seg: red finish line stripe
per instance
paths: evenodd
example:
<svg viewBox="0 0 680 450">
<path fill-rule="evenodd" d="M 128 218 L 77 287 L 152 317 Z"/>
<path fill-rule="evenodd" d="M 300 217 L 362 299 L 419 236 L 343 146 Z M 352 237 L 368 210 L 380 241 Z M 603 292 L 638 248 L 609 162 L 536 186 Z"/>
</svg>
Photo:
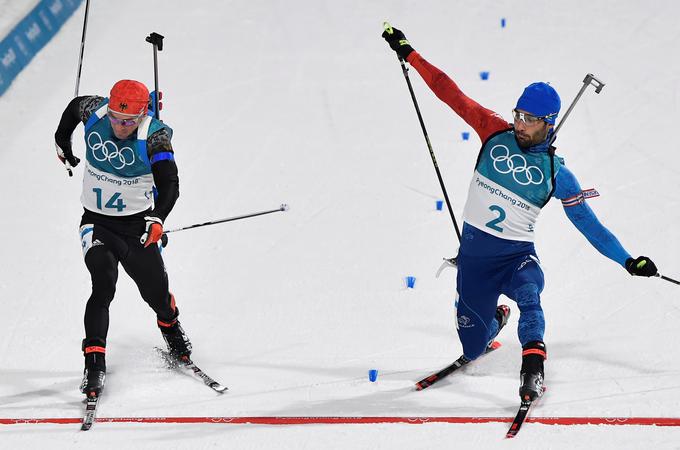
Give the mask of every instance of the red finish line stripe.
<svg viewBox="0 0 680 450">
<path fill-rule="evenodd" d="M 512 417 L 116 417 L 111 418 L 96 418 L 97 423 L 172 423 L 189 424 L 193 423 L 238 424 L 289 425 L 308 424 L 362 424 L 395 423 L 420 424 L 431 423 L 446 423 L 467 424 L 501 422 L 512 423 Z M 609 425 L 680 426 L 680 418 L 622 417 L 534 417 L 527 418 L 527 422 L 539 423 L 550 425 Z M 0 424 L 10 425 L 15 424 L 72 424 L 81 423 L 82 418 L 0 418 Z"/>
</svg>

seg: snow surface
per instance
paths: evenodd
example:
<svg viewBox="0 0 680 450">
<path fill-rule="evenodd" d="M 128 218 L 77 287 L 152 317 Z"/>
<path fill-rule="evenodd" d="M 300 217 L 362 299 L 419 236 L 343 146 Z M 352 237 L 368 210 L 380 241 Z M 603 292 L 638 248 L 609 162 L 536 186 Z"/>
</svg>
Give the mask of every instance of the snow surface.
<svg viewBox="0 0 680 450">
<path fill-rule="evenodd" d="M 19 1 L 13 0 L 0 0 L 0 40 L 4 38 L 34 7 L 38 4 L 40 0 L 23 0 Z"/>
<path fill-rule="evenodd" d="M 662 273 L 678 279 L 680 154 L 672 136 L 678 120 L 680 89 L 678 3 L 674 1 L 377 1 L 198 1 L 92 2 L 80 93 L 105 95 L 118 78 L 137 78 L 153 86 L 152 50 L 143 39 L 153 30 L 167 37 L 159 57 L 160 85 L 165 94 L 162 118 L 176 131 L 173 141 L 181 179 L 181 198 L 165 226 L 169 228 L 288 205 L 291 211 L 173 234 L 164 255 L 183 324 L 194 344 L 194 359 L 206 372 L 229 386 L 229 393 L 219 397 L 196 380 L 165 370 L 152 349 L 162 343 L 153 314 L 122 270 L 111 311 L 107 386 L 100 417 L 246 416 L 511 416 L 516 412 L 520 348 L 515 334 L 518 312 L 513 303 L 510 324 L 500 336 L 504 347 L 438 386 L 414 393 L 413 382 L 456 358 L 462 352 L 453 325 L 454 270 L 434 278 L 442 257 L 455 256 L 457 244 L 449 216 L 434 209 L 441 192 L 396 57 L 380 37 L 383 19 L 392 21 L 427 59 L 450 74 L 470 96 L 507 117 L 523 87 L 536 80 L 550 81 L 562 95 L 564 112 L 590 71 L 607 84 L 600 95 L 589 87 L 561 132 L 558 149 L 585 188 L 595 187 L 602 195 L 589 204 L 632 254 L 652 256 Z M 0 418 L 80 417 L 83 407 L 80 395 L 82 319 L 90 285 L 77 238 L 81 166 L 70 179 L 53 155 L 53 132 L 73 90 L 84 5 L 0 99 L 1 235 Z M 545 208 L 537 230 L 537 247 L 547 276 L 543 302 L 548 324 L 547 394 L 531 413 L 537 417 L 680 417 L 679 287 L 658 279 L 634 278 L 595 251 L 568 221 L 557 201 Z M 85 434 L 75 425 L 0 425 L 0 448 L 216 448 L 584 448 L 680 448 L 679 427 L 525 425 L 517 440 L 503 440 L 507 424 L 347 425 L 170 425 L 101 423 Z M 430 92 L 413 69 L 410 74 L 458 220 L 480 142 L 460 139 L 469 128 Z M 82 126 L 74 135 L 76 153 L 82 155 Z M 404 287 L 407 274 L 418 277 L 413 291 Z M 366 380 L 370 368 L 381 371 L 376 384 Z M 479 71 L 490 71 L 489 80 L 481 81 Z"/>
</svg>

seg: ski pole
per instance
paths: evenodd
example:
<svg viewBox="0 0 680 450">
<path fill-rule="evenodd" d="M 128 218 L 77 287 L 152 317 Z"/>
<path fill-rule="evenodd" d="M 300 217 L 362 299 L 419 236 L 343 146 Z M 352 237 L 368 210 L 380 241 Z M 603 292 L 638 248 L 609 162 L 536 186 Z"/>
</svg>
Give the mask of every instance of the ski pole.
<svg viewBox="0 0 680 450">
<path fill-rule="evenodd" d="M 163 36 L 153 31 L 145 40 L 152 44 L 153 48 L 154 68 L 154 90 L 155 94 L 153 98 L 154 104 L 154 117 L 158 120 L 160 120 L 159 106 L 160 94 L 158 84 L 158 69 L 157 52 L 163 50 Z"/>
<path fill-rule="evenodd" d="M 558 132 L 588 86 L 593 85 L 595 88 L 595 93 L 600 93 L 603 88 L 605 84 L 591 74 L 587 74 L 583 81 L 583 85 L 560 121 L 557 126 L 550 141 L 550 146 L 555 141 Z"/>
<path fill-rule="evenodd" d="M 84 56 L 84 50 L 86 34 L 87 25 L 89 12 L 90 0 L 86 0 L 86 4 L 84 18 L 80 49 L 79 59 L 77 71 L 76 82 L 75 87 L 74 98 L 78 96 L 79 90 L 79 85 L 81 76 L 83 56 Z"/>
<path fill-rule="evenodd" d="M 447 207 L 453 223 L 458 240 L 460 243 L 461 237 L 459 228 L 453 212 L 437 161 L 427 132 L 425 126 L 408 74 L 408 70 L 403 59 L 398 55 L 402 70 L 404 76 L 420 123 L 420 124 L 437 176 L 440 186 L 442 190 Z M 388 22 L 384 22 L 383 26 L 385 31 L 389 34 L 393 34 L 393 30 L 391 26 Z"/>
<path fill-rule="evenodd" d="M 279 208 L 248 214 L 212 221 L 205 222 L 168 230 L 165 230 L 161 238 L 161 247 L 163 248 L 167 247 L 168 241 L 167 233 L 170 233 L 195 228 L 222 223 L 239 220 L 252 217 L 269 214 L 282 211 L 287 211 L 289 208 L 287 204 L 281 204 Z"/>
<path fill-rule="evenodd" d="M 84 17 L 83 28 L 81 38 L 78 66 L 77 69 L 74 97 L 75 99 L 78 95 L 79 91 L 79 87 L 82 69 L 82 64 L 83 60 L 87 26 L 89 13 L 90 0 L 86 0 L 86 4 Z M 73 176 L 72 166 L 70 164 L 66 159 L 64 165 L 70 178 Z"/>
<path fill-rule="evenodd" d="M 664 280 L 668 281 L 677 285 L 680 285 L 680 281 L 678 281 L 668 277 L 662 275 L 657 272 L 658 273 L 654 276 L 657 277 L 659 277 Z"/>
<path fill-rule="evenodd" d="M 287 211 L 289 208 L 287 204 L 281 204 L 279 208 L 264 211 L 247 214 L 228 218 L 205 222 L 168 230 L 164 231 L 164 234 L 195 228 L 238 220 L 263 215 L 269 214 L 282 211 Z"/>
<path fill-rule="evenodd" d="M 566 119 L 573 109 L 575 105 L 583 94 L 587 87 L 591 85 L 595 87 L 595 93 L 600 93 L 605 84 L 593 75 L 589 73 L 585 77 L 583 81 L 583 85 L 574 99 L 556 128 L 551 139 L 551 145 L 556 138 L 558 132 Z M 655 276 L 680 286 L 680 281 L 678 281 L 660 274 L 657 272 Z"/>
</svg>

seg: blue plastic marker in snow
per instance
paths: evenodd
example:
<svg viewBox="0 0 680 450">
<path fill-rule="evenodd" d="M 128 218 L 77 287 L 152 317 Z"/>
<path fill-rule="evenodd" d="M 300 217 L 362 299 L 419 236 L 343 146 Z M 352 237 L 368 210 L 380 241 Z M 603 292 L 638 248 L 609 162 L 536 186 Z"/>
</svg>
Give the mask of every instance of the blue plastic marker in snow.
<svg viewBox="0 0 680 450">
<path fill-rule="evenodd" d="M 481 73 L 480 71 L 480 76 L 481 80 L 488 80 L 489 76 L 489 72 L 487 71 L 482 71 Z"/>
<path fill-rule="evenodd" d="M 463 141 L 464 140 L 468 140 L 470 136 L 470 133 L 466 131 L 461 133 Z"/>
<path fill-rule="evenodd" d="M 436 209 L 437 211 L 441 211 L 443 208 L 443 200 L 436 200 Z"/>
<path fill-rule="evenodd" d="M 371 382 L 375 382 L 377 380 L 378 374 L 378 370 L 374 369 L 370 369 L 368 373 L 369 379 Z"/>
<path fill-rule="evenodd" d="M 413 289 L 415 285 L 416 279 L 416 277 L 412 276 L 407 276 L 406 278 L 406 282 L 407 288 L 409 288 Z"/>
<path fill-rule="evenodd" d="M 501 27 L 504 28 L 505 28 L 506 24 L 506 20 L 505 18 L 501 18 Z"/>
</svg>

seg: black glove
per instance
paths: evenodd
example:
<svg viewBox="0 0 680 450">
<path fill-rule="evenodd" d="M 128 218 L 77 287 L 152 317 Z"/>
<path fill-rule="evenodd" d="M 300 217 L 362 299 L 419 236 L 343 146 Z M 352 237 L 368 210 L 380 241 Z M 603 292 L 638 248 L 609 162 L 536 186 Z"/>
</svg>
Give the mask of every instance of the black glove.
<svg viewBox="0 0 680 450">
<path fill-rule="evenodd" d="M 388 27 L 382 34 L 382 36 L 388 43 L 393 50 L 398 54 L 400 58 L 405 60 L 411 52 L 415 51 L 410 45 L 409 41 L 405 37 L 404 33 L 396 28 Z"/>
<path fill-rule="evenodd" d="M 634 259 L 632 258 L 628 258 L 625 263 L 625 267 L 628 272 L 632 275 L 637 276 L 642 276 L 649 277 L 657 275 L 658 270 L 653 261 L 645 256 L 640 256 Z"/>
<path fill-rule="evenodd" d="M 65 165 L 68 172 L 71 177 L 73 172 L 70 169 L 75 167 L 79 164 L 80 160 L 79 158 L 73 155 L 72 150 L 70 144 L 61 146 L 55 142 L 55 145 L 58 159 Z"/>
</svg>

